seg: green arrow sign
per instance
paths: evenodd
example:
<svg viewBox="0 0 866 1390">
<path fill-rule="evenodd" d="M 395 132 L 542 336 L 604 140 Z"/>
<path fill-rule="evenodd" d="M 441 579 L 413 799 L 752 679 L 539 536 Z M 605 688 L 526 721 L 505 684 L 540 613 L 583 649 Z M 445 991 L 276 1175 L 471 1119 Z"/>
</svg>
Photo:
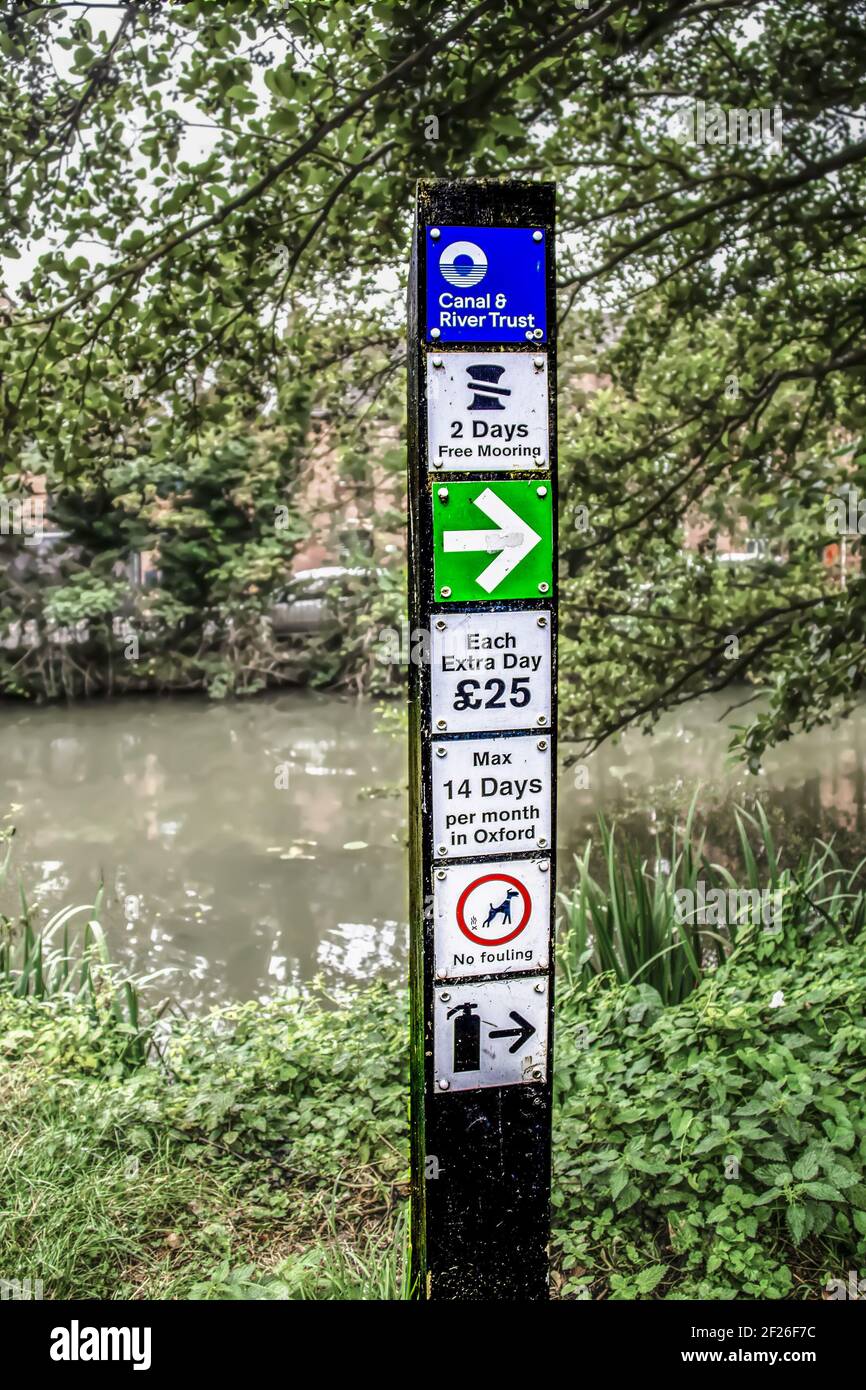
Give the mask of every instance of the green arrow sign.
<svg viewBox="0 0 866 1390">
<path fill-rule="evenodd" d="M 433 488 L 434 574 L 434 601 L 460 601 L 539 598 L 550 593 L 552 581 L 552 511 L 550 483 L 508 480 L 491 482 L 459 482 Z"/>
</svg>

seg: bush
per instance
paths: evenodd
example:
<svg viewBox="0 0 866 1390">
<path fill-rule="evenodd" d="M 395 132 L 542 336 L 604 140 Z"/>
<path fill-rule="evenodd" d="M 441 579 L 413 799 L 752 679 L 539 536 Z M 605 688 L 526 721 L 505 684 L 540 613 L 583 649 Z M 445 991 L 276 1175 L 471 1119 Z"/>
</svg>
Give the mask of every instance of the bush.
<svg viewBox="0 0 866 1390">
<path fill-rule="evenodd" d="M 793 950 L 781 939 L 760 966 L 756 956 L 768 943 L 747 935 L 717 972 L 708 974 L 684 1002 L 666 1008 L 651 986 L 610 987 L 610 976 L 567 988 L 561 998 L 556 1062 L 555 1243 L 566 1274 L 565 1291 L 585 1296 L 701 1298 L 817 1298 L 828 1281 L 866 1263 L 866 1187 L 861 1179 L 866 1147 L 866 974 L 863 963 L 866 934 L 847 945 L 817 941 Z"/>
</svg>

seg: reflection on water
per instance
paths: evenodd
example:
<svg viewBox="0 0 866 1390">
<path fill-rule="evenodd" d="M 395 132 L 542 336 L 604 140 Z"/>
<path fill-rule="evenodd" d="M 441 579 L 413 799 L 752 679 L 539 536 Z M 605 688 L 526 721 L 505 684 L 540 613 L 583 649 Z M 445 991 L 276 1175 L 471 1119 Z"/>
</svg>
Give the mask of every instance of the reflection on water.
<svg viewBox="0 0 866 1390">
<path fill-rule="evenodd" d="M 4 802 L 17 804 L 16 865 L 42 920 L 65 904 L 91 902 L 101 874 L 105 884 L 104 919 L 115 956 L 139 971 L 169 966 L 168 989 L 199 1007 L 210 1000 L 261 996 L 320 973 L 331 984 L 406 971 L 405 797 L 380 793 L 405 783 L 403 740 L 378 732 L 371 706 L 300 692 L 224 706 L 179 698 L 23 710 L 10 704 L 0 709 Z M 858 858 L 863 837 L 866 716 L 862 712 L 835 730 L 819 730 L 768 755 L 764 774 L 756 779 L 726 761 L 728 697 L 706 700 L 667 720 L 652 738 L 633 734 L 560 774 L 560 887 L 569 883 L 570 853 L 582 848 L 599 812 L 615 816 L 646 853 L 701 783 L 700 810 L 712 856 L 734 864 L 737 853 L 731 806 L 760 796 L 790 855 L 819 832 L 836 831 L 846 859 Z"/>
<path fill-rule="evenodd" d="M 732 807 L 752 808 L 757 800 L 763 804 L 785 862 L 794 861 L 819 837 L 833 840 L 840 857 L 852 866 L 863 856 L 866 821 L 866 706 L 835 727 L 816 729 L 768 752 L 760 775 L 753 776 L 727 753 L 733 725 L 745 722 L 742 712 L 729 713 L 737 698 L 729 694 L 706 697 L 662 721 L 652 736 L 629 733 L 618 746 L 606 745 L 585 764 L 590 788 L 580 790 L 580 766 L 561 772 L 559 842 L 573 852 L 583 848 L 599 811 L 616 818 L 623 835 L 648 854 L 658 833 L 663 840 L 676 816 L 681 822 L 694 796 L 698 793 L 697 825 L 706 833 L 706 851 L 713 860 L 735 865 L 741 856 Z M 568 864 L 560 865 L 561 878 Z"/>
</svg>

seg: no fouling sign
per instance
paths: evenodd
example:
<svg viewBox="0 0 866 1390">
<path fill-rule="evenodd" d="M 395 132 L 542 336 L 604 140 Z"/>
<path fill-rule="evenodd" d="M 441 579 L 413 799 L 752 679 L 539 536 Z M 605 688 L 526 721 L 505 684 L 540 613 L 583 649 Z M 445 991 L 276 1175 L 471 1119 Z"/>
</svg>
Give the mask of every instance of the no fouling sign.
<svg viewBox="0 0 866 1390">
<path fill-rule="evenodd" d="M 413 1262 L 420 1294 L 435 1299 L 537 1300 L 547 1296 L 550 1170 L 550 1092 L 552 1029 L 552 911 L 555 865 L 556 461 L 555 439 L 554 186 L 440 181 L 420 184 L 413 246 L 409 314 L 410 621 L 430 661 L 412 669 L 410 709 Z"/>
</svg>

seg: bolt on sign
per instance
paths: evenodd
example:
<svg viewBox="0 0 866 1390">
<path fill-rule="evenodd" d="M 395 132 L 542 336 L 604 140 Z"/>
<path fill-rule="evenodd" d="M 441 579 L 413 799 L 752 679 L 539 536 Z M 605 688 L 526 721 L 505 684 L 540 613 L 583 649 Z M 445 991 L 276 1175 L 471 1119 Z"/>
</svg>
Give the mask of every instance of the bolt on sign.
<svg viewBox="0 0 866 1390">
<path fill-rule="evenodd" d="M 554 185 L 479 180 L 419 182 L 409 292 L 409 362 L 410 626 L 429 635 L 429 662 L 410 669 L 411 1063 L 413 1273 L 420 1296 L 436 1299 L 531 1301 L 547 1298 L 550 1178 L 556 731 L 556 503 Z"/>
<path fill-rule="evenodd" d="M 460 1091 L 544 1081 L 546 1077 L 548 1032 L 547 977 L 540 976 L 535 979 L 511 977 L 437 989 L 435 1003 L 434 1048 L 435 1083 L 441 1090 Z"/>
<path fill-rule="evenodd" d="M 518 974 L 527 970 L 546 970 L 549 964 L 550 862 L 547 857 L 528 860 L 513 860 L 439 866 L 434 873 L 434 926 L 435 972 L 437 981 L 500 974 Z"/>
<path fill-rule="evenodd" d="M 437 739 L 433 749 L 431 785 L 432 791 L 434 853 L 437 860 L 467 855 L 480 856 L 497 855 L 503 850 L 549 850 L 551 837 L 551 761 L 549 737 L 523 736 L 464 738 L 450 742 Z"/>
<path fill-rule="evenodd" d="M 425 323 L 429 342 L 537 343 L 546 339 L 548 318 L 547 233 L 543 227 L 483 226 L 457 226 L 444 224 L 425 228 L 426 274 Z"/>
<path fill-rule="evenodd" d="M 435 733 L 511 730 L 518 721 L 522 727 L 549 729 L 551 714 L 551 611 L 509 611 L 477 612 L 450 611 L 433 618 L 431 640 L 431 721 Z"/>
</svg>

